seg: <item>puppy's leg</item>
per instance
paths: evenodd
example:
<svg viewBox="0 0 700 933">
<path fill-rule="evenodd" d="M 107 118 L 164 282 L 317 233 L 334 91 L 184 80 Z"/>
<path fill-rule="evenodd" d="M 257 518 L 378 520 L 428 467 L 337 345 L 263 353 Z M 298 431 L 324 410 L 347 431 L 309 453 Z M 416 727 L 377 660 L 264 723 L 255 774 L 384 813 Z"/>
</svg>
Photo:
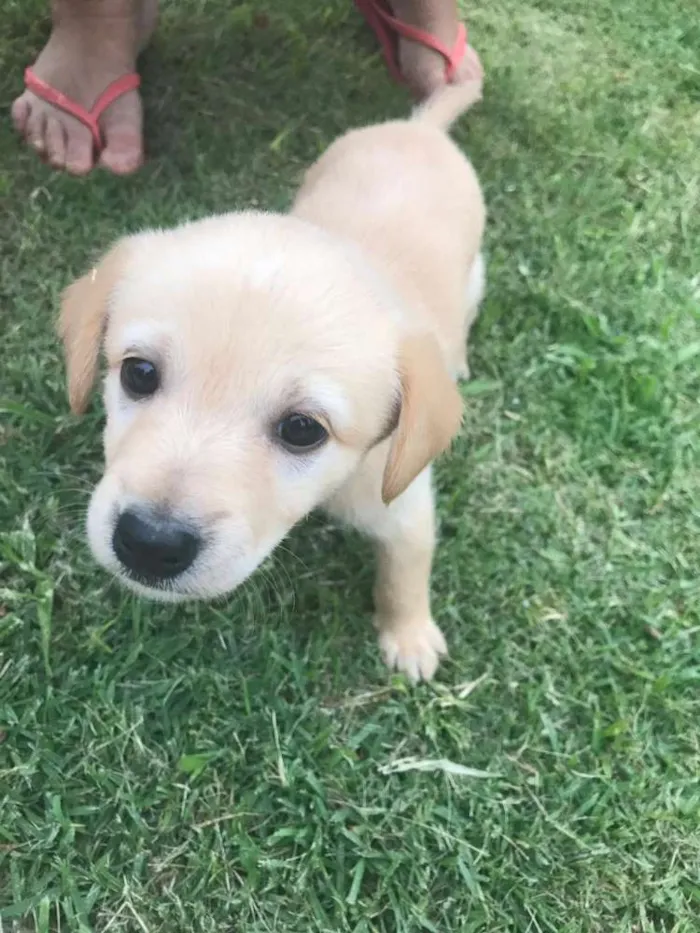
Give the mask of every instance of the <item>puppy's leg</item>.
<svg viewBox="0 0 700 933">
<path fill-rule="evenodd" d="M 435 542 L 435 526 L 434 503 L 430 472 L 426 469 L 405 492 L 388 507 L 370 531 L 377 543 L 378 563 L 375 591 L 376 622 L 379 632 L 380 649 L 387 665 L 403 672 L 413 681 L 430 680 L 436 671 L 440 657 L 448 652 L 442 632 L 432 619 L 430 604 L 430 578 Z"/>
<path fill-rule="evenodd" d="M 374 595 L 380 648 L 387 666 L 403 671 L 412 681 L 430 680 L 436 671 L 440 657 L 447 653 L 445 639 L 432 618 L 430 603 L 430 577 L 435 541 L 435 525 L 434 504 L 430 472 L 427 468 L 403 494 L 388 507 L 374 508 L 362 515 L 361 527 L 376 541 L 378 564 Z"/>
</svg>

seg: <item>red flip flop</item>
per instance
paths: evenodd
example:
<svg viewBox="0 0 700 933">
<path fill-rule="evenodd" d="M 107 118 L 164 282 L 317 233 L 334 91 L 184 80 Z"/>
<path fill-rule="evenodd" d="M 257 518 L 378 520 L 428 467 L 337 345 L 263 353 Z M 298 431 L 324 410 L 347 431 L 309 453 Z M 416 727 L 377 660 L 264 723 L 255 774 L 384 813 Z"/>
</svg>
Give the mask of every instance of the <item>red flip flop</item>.
<svg viewBox="0 0 700 933">
<path fill-rule="evenodd" d="M 99 96 L 90 109 L 85 108 L 38 77 L 30 66 L 25 71 L 25 86 L 39 98 L 73 116 L 90 130 L 96 150 L 99 154 L 103 147 L 102 135 L 98 122 L 103 113 L 109 106 L 126 93 L 136 89 L 140 86 L 140 76 L 135 73 L 126 74 L 111 83 Z"/>
<path fill-rule="evenodd" d="M 467 31 L 465 25 L 460 22 L 455 46 L 451 49 L 430 34 L 405 23 L 393 16 L 385 0 L 354 0 L 356 6 L 380 41 L 389 70 L 396 81 L 404 83 L 398 64 L 395 34 L 425 45 L 443 56 L 446 63 L 446 79 L 448 83 L 452 82 L 467 49 Z"/>
</svg>

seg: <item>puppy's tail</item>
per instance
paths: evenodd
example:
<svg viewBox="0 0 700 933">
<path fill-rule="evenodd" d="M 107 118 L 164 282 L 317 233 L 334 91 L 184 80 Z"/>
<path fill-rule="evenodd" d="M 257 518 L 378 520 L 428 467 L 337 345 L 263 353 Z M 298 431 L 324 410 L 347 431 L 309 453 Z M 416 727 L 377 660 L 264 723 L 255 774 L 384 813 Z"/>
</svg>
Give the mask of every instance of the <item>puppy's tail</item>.
<svg viewBox="0 0 700 933">
<path fill-rule="evenodd" d="M 443 130 L 447 131 L 454 122 L 465 113 L 476 103 L 481 100 L 483 83 L 480 79 L 456 84 L 449 84 L 445 85 L 435 92 L 423 103 L 413 111 L 412 119 L 416 120 Z"/>
</svg>

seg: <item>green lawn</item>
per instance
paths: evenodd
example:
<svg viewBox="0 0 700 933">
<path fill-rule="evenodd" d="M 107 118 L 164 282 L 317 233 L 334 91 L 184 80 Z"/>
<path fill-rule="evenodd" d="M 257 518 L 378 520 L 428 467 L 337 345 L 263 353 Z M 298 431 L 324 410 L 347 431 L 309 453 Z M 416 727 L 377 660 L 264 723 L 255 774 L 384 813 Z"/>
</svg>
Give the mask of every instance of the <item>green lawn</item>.
<svg viewBox="0 0 700 933">
<path fill-rule="evenodd" d="M 373 42 L 348 0 L 270 0 L 266 20 L 227 0 L 172 0 L 143 66 L 150 160 L 136 179 L 54 176 L 19 146 L 4 115 L 0 129 L 0 930 L 152 933 L 371 933 L 697 933 L 700 927 L 700 21 L 696 0 L 480 0 L 469 5 L 471 31 L 488 71 L 485 101 L 456 132 L 480 172 L 489 206 L 489 293 L 474 340 L 464 435 L 437 469 L 443 534 L 434 579 L 436 613 L 453 649 L 435 684 L 414 689 L 384 672 L 369 623 L 372 565 L 367 543 L 316 518 L 295 533 L 270 565 L 224 606 L 154 607 L 124 594 L 92 565 L 81 529 L 88 491 L 100 463 L 100 406 L 81 422 L 69 417 L 52 323 L 60 289 L 113 239 L 127 230 L 245 206 L 285 207 L 302 169 L 346 127 L 405 112 L 406 98 L 390 84 Z M 4 0 L 0 36 L 0 106 L 6 111 L 48 29 L 43 1 Z M 413 770 L 392 773 L 392 763 L 406 758 L 446 760 L 493 774 L 479 777 Z"/>
</svg>

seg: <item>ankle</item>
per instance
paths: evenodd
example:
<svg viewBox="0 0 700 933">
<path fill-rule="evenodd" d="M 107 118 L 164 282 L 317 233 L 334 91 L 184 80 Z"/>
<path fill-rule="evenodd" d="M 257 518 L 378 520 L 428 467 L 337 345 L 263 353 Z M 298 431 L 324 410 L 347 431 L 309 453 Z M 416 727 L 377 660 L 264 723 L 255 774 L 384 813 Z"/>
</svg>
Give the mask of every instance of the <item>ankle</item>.
<svg viewBox="0 0 700 933">
<path fill-rule="evenodd" d="M 115 26 L 128 23 L 135 24 L 137 19 L 140 4 L 140 0 L 52 0 L 51 7 L 52 21 L 54 28 L 62 26 L 69 26 L 73 28 L 89 23 L 93 27 L 97 27 L 99 23 L 101 28 Z"/>
<path fill-rule="evenodd" d="M 117 59 L 128 68 L 139 43 L 138 21 L 130 12 L 135 4 L 130 0 L 55 0 L 54 5 L 52 38 L 66 51 L 70 50 L 81 59 L 79 64 L 90 69 L 99 65 L 104 58 Z"/>
<path fill-rule="evenodd" d="M 392 11 L 399 20 L 422 29 L 432 34 L 439 34 L 445 38 L 456 37 L 459 21 L 458 9 L 456 3 L 445 0 L 407 0 L 391 0 Z"/>
</svg>

